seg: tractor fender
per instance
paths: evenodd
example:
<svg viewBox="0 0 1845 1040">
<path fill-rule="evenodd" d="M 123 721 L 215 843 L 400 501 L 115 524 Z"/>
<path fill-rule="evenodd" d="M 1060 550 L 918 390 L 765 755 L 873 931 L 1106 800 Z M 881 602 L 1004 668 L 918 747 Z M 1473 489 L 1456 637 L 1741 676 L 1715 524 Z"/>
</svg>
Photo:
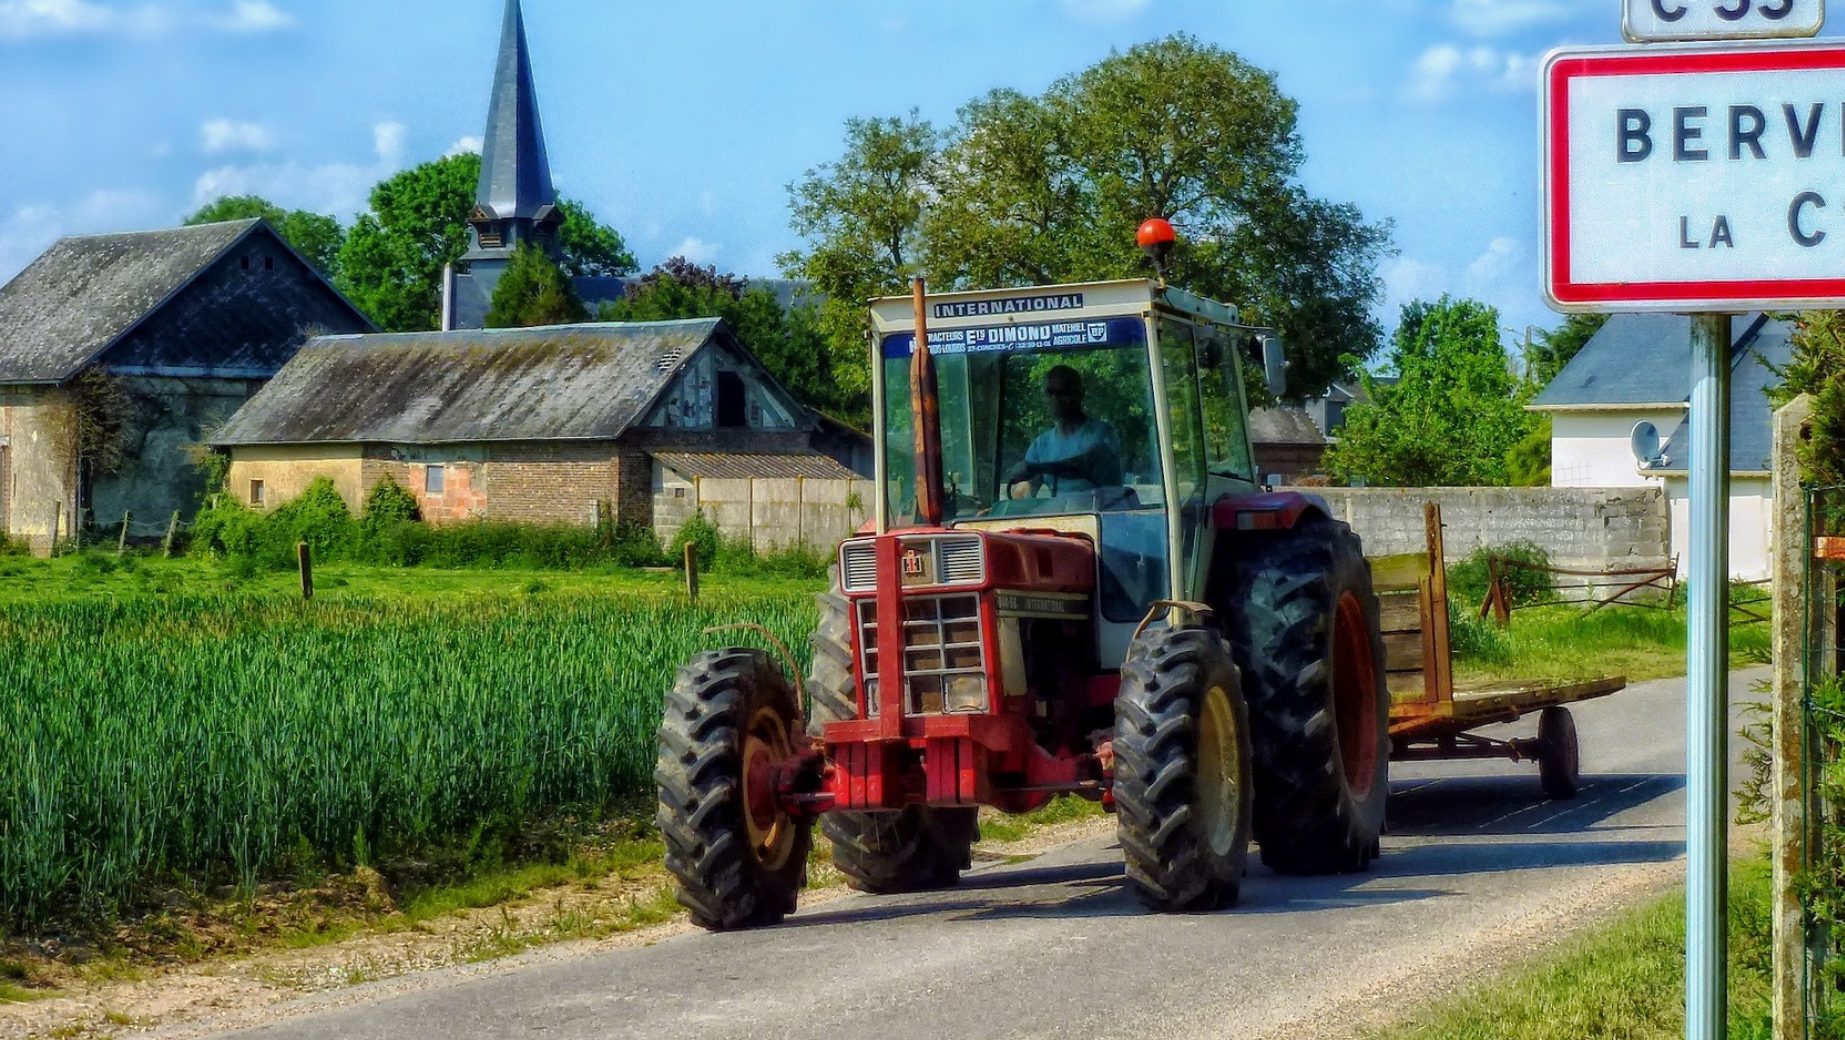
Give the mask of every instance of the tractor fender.
<svg viewBox="0 0 1845 1040">
<path fill-rule="evenodd" d="M 1253 531 L 1292 530 L 1305 516 L 1316 515 L 1332 519 L 1332 512 L 1328 503 L 1321 497 L 1296 491 L 1224 495 L 1212 505 L 1212 527 L 1219 530 Z"/>
</svg>

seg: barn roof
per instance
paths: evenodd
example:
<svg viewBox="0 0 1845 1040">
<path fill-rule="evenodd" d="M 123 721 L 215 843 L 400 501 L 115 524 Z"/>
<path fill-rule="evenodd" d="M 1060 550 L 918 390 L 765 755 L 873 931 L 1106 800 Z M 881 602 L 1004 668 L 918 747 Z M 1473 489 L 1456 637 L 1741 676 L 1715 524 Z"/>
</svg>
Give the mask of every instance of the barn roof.
<svg viewBox="0 0 1845 1040">
<path fill-rule="evenodd" d="M 1305 445 L 1326 445 L 1326 439 L 1307 411 L 1300 406 L 1283 405 L 1275 407 L 1251 409 L 1249 415 L 1249 435 L 1252 443 L 1270 445 L 1286 444 Z"/>
<path fill-rule="evenodd" d="M 371 443 L 424 444 L 502 441 L 615 439 L 641 418 L 697 351 L 716 337 L 731 340 L 718 318 L 658 322 L 588 324 L 519 329 L 323 337 L 312 340 L 217 433 L 212 442 L 219 446 L 298 443 Z"/>
<path fill-rule="evenodd" d="M 654 450 L 649 452 L 655 460 L 683 476 L 711 479 L 770 478 L 855 479 L 859 476 L 828 456 L 816 452 L 792 453 L 679 452 Z"/>
<path fill-rule="evenodd" d="M 0 383 L 63 383 L 136 328 L 142 321 L 190 284 L 226 252 L 253 233 L 275 234 L 260 220 L 245 220 L 144 232 L 71 237 L 60 240 L 0 290 Z"/>
<path fill-rule="evenodd" d="M 1689 397 L 1689 367 L 1690 317 L 1682 314 L 1613 314 L 1531 404 L 1534 410 L 1580 410 L 1584 408 L 1683 404 Z M 1732 322 L 1734 347 L 1741 354 L 1764 327 L 1780 325 L 1758 313 L 1738 317 Z"/>
</svg>

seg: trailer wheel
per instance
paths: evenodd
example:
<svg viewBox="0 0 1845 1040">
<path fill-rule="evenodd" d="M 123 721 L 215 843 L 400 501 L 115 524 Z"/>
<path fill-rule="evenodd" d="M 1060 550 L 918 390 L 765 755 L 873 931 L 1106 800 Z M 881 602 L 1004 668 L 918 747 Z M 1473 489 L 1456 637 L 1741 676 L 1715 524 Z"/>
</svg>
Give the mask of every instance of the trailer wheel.
<svg viewBox="0 0 1845 1040">
<path fill-rule="evenodd" d="M 1572 713 L 1566 707 L 1552 706 L 1543 709 L 1539 716 L 1538 739 L 1540 746 L 1538 761 L 1542 789 L 1551 798 L 1561 800 L 1574 798 L 1579 790 L 1580 762 L 1577 732 Z"/>
<path fill-rule="evenodd" d="M 1189 627 L 1148 631 L 1129 646 L 1116 705 L 1113 795 L 1128 879 L 1143 903 L 1158 911 L 1211 910 L 1235 903 L 1246 868 L 1251 824 L 1250 736 L 1240 679 L 1227 645 L 1215 632 Z"/>
<path fill-rule="evenodd" d="M 1377 600 L 1359 538 L 1345 524 L 1311 515 L 1290 531 L 1266 535 L 1242 535 L 1225 545 L 1233 559 L 1216 575 L 1211 601 L 1219 604 L 1246 689 L 1254 751 L 1254 833 L 1265 865 L 1291 875 L 1363 871 L 1377 854 L 1388 792 L 1389 702 Z"/>
<path fill-rule="evenodd" d="M 775 767 L 793 757 L 801 722 L 800 706 L 790 683 L 768 654 L 752 648 L 699 653 L 680 669 L 665 706 L 655 777 L 659 799 L 656 819 L 666 847 L 665 866 L 677 881 L 677 895 L 697 925 L 714 931 L 776 924 L 795 909 L 811 844 L 811 823 L 782 813 L 775 799 Z"/>
<path fill-rule="evenodd" d="M 913 806 L 898 812 L 875 813 L 832 811 L 821 816 L 821 832 L 832 844 L 833 862 L 855 890 L 884 894 L 953 886 L 971 863 L 971 848 L 978 838 L 977 808 L 932 809 Z M 832 589 L 819 597 L 820 622 L 812 639 L 812 666 L 807 686 L 812 702 L 810 732 L 817 737 L 826 722 L 857 718 L 856 687 L 853 674 L 849 609 L 834 572 Z"/>
</svg>

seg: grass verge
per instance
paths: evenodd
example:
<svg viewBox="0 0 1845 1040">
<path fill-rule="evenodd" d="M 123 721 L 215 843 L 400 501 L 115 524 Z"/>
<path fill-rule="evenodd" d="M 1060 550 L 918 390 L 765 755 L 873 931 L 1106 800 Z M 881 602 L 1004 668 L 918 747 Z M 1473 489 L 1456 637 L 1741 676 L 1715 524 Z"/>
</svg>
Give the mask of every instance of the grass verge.
<svg viewBox="0 0 1845 1040">
<path fill-rule="evenodd" d="M 1575 606 L 1536 607 L 1515 612 L 1509 630 L 1479 618 L 1473 609 L 1457 604 L 1450 614 L 1457 680 L 1526 679 L 1568 679 L 1621 674 L 1631 682 L 1684 675 L 1686 667 L 1686 619 L 1683 607 L 1671 610 L 1611 606 L 1590 614 Z M 1739 614 L 1732 616 L 1731 666 L 1767 661 L 1769 653 L 1769 625 L 1758 623 L 1746 624 L 1747 618 Z"/>
<path fill-rule="evenodd" d="M 1369 1040 L 1578 1040 L 1590 1036 L 1607 1040 L 1675 1040 L 1683 1035 L 1685 913 L 1683 889 L 1651 902 L 1564 944 L 1558 951 L 1481 986 L 1417 1012 L 1400 1024 L 1369 1034 Z M 1734 1040 L 1765 1040 L 1769 1036 L 1770 968 L 1769 867 L 1765 859 L 1751 857 L 1732 866 L 1729 935 L 1730 1037 Z M 1815 1037 L 1840 1035 L 1816 1030 Z"/>
</svg>

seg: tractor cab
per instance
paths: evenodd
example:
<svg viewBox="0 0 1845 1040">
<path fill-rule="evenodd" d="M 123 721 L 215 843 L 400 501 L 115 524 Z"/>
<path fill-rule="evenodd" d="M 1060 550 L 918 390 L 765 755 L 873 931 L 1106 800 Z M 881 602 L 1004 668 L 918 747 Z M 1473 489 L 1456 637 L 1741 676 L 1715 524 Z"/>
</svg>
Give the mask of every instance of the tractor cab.
<svg viewBox="0 0 1845 1040">
<path fill-rule="evenodd" d="M 1278 359 L 1272 332 L 1239 325 L 1235 309 L 1145 279 L 1018 290 L 958 293 L 929 297 L 925 322 L 936 369 L 943 495 L 942 525 L 954 530 L 1056 532 L 1085 539 L 1094 551 L 1093 614 L 1101 670 L 1118 669 L 1135 626 L 1162 600 L 1199 600 L 1210 564 L 1210 505 L 1228 496 L 1255 493 L 1259 484 L 1248 435 L 1242 374 L 1246 357 Z M 905 297 L 873 302 L 878 364 L 874 377 L 879 470 L 878 531 L 903 530 L 919 526 L 914 409 L 909 391 L 916 322 L 912 299 Z"/>
</svg>

